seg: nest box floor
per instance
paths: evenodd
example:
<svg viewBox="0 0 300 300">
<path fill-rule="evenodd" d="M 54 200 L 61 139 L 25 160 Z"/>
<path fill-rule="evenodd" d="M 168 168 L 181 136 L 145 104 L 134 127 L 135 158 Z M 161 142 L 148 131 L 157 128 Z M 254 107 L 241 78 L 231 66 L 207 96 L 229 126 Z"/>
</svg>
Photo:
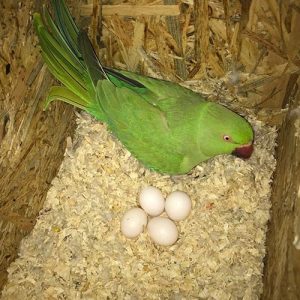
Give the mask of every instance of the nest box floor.
<svg viewBox="0 0 300 300">
<path fill-rule="evenodd" d="M 250 118 L 256 133 L 255 150 L 250 160 L 244 160 L 231 156 L 218 156 L 196 167 L 190 174 L 176 177 L 165 176 L 149 171 L 142 167 L 118 141 L 108 133 L 106 126 L 94 120 L 83 112 L 78 118 L 78 128 L 74 140 L 69 142 L 64 161 L 57 176 L 53 181 L 43 208 L 33 231 L 23 240 L 18 258 L 9 268 L 9 280 L 3 291 L 2 299 L 194 299 L 258 299 L 262 291 L 262 274 L 265 245 L 266 225 L 269 218 L 271 184 L 271 177 L 276 163 L 274 153 L 276 130 Z M 162 247 L 154 245 L 145 230 L 136 240 L 126 239 L 120 232 L 120 220 L 125 211 L 137 205 L 137 197 L 140 189 L 148 184 L 160 188 L 165 196 L 173 190 L 182 190 L 189 194 L 193 203 L 192 213 L 187 219 L 178 223 L 179 239 L 172 247 Z"/>
</svg>

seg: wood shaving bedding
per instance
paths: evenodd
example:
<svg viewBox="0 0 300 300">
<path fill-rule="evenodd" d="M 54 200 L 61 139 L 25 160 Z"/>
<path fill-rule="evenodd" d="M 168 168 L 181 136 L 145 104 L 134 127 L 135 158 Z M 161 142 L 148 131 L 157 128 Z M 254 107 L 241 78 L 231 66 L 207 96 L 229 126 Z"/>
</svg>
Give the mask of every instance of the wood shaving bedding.
<svg viewBox="0 0 300 300">
<path fill-rule="evenodd" d="M 3 291 L 2 299 L 189 299 L 258 299 L 262 291 L 262 273 L 265 250 L 265 236 L 270 207 L 271 179 L 276 163 L 274 156 L 276 130 L 254 119 L 250 119 L 256 133 L 255 150 L 250 160 L 243 160 L 229 155 L 219 156 L 199 165 L 188 175 L 171 177 L 146 170 L 130 154 L 107 130 L 106 125 L 99 123 L 86 114 L 82 113 L 78 115 L 78 126 L 75 140 L 68 146 L 63 164 L 48 193 L 46 202 L 33 231 L 23 240 L 18 259 L 8 268 L 9 280 Z M 156 246 L 145 231 L 135 240 L 126 239 L 120 232 L 120 220 L 125 211 L 137 205 L 139 192 L 146 184 L 160 188 L 165 196 L 174 190 L 181 190 L 190 195 L 193 205 L 192 212 L 186 220 L 178 222 L 179 240 L 171 247 Z"/>
</svg>

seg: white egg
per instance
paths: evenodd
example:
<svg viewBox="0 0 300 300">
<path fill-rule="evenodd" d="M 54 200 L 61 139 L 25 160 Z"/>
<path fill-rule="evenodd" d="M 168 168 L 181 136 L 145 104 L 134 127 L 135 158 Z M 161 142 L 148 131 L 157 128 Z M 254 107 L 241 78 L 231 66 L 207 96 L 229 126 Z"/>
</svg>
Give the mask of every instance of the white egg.
<svg viewBox="0 0 300 300">
<path fill-rule="evenodd" d="M 134 238 L 138 236 L 144 229 L 144 228 L 147 224 L 147 216 L 145 212 L 140 208 L 135 207 L 131 209 L 126 212 L 122 218 L 121 223 L 121 232 L 128 238 Z"/>
<path fill-rule="evenodd" d="M 176 226 L 175 223 L 168 218 L 164 217 L 153 217 L 149 222 L 147 228 L 149 235 L 154 242 L 159 245 L 168 246 L 169 246 L 175 243 L 178 238 L 178 231 Z"/>
<path fill-rule="evenodd" d="M 177 221 L 184 220 L 189 214 L 191 210 L 192 205 L 190 197 L 185 193 L 181 191 L 177 191 L 173 192 L 167 197 L 165 205 L 165 210 L 170 219 Z"/>
<path fill-rule="evenodd" d="M 141 191 L 139 198 L 139 202 L 141 207 L 145 210 L 147 214 L 154 217 L 159 215 L 164 211 L 165 201 L 165 200 L 161 192 L 158 188 L 152 186 L 148 186 Z"/>
</svg>

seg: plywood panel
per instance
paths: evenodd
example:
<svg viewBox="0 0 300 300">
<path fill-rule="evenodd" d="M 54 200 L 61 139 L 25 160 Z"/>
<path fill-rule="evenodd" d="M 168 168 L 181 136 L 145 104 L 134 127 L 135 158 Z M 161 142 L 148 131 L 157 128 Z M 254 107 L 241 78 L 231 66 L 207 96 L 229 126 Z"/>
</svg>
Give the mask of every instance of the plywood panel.
<svg viewBox="0 0 300 300">
<path fill-rule="evenodd" d="M 298 90 L 296 97 L 290 99 L 290 108 L 280 132 L 278 154 L 278 164 L 273 185 L 272 207 L 272 217 L 269 229 L 267 244 L 267 252 L 264 282 L 264 293 L 262 299 L 267 300 L 285 299 L 289 300 L 300 299 L 300 218 L 300 120 L 299 116 L 300 94 Z"/>
</svg>

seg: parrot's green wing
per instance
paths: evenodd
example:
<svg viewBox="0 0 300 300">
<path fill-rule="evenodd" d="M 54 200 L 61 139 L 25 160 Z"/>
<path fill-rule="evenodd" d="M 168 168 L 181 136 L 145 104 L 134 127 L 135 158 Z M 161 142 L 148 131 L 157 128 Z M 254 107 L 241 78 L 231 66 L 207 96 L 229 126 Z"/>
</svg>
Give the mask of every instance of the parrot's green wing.
<svg viewBox="0 0 300 300">
<path fill-rule="evenodd" d="M 91 77 L 97 84 L 96 92 L 98 101 L 105 116 L 110 129 L 135 157 L 150 169 L 171 174 L 176 173 L 184 173 L 204 158 L 199 151 L 195 152 L 197 142 L 188 134 L 195 129 L 200 114 L 207 102 L 199 95 L 177 84 L 165 81 L 137 75 L 129 72 L 120 72 L 103 67 L 97 62 L 105 74 L 104 79 L 99 79 L 98 75 L 93 76 L 92 72 L 90 71 Z M 88 70 L 92 70 L 97 59 L 87 34 L 82 31 L 79 35 L 79 48 Z"/>
<path fill-rule="evenodd" d="M 179 85 L 179 84 L 172 82 L 160 79 L 156 79 L 151 77 L 141 75 L 128 71 L 118 70 L 118 72 L 125 76 L 138 82 L 144 86 L 147 90 L 152 92 L 151 97 L 151 101 L 149 98 L 149 101 L 155 104 L 159 105 L 159 100 L 172 97 L 181 99 L 188 98 L 183 101 L 193 101 L 191 102 L 198 101 L 205 101 L 203 97 L 198 93 L 196 93 L 191 90 Z"/>
<path fill-rule="evenodd" d="M 108 81 L 99 81 L 97 88 L 97 96 L 101 101 L 102 108 L 107 117 L 107 122 L 111 130 L 133 155 L 149 168 L 161 172 L 172 174 L 186 173 L 192 166 L 199 162 L 199 153 L 193 151 L 196 147 L 196 141 L 191 138 L 188 133 L 195 124 L 195 119 L 188 112 L 188 108 L 193 111 L 196 107 L 192 104 L 186 105 L 186 109 L 180 112 L 177 104 L 180 100 L 177 98 L 167 98 L 160 101 L 165 107 L 169 107 L 168 111 L 164 111 L 158 106 L 143 100 L 136 92 L 130 89 L 122 87 L 117 87 Z M 194 159 L 198 161 L 191 161 Z"/>
</svg>

